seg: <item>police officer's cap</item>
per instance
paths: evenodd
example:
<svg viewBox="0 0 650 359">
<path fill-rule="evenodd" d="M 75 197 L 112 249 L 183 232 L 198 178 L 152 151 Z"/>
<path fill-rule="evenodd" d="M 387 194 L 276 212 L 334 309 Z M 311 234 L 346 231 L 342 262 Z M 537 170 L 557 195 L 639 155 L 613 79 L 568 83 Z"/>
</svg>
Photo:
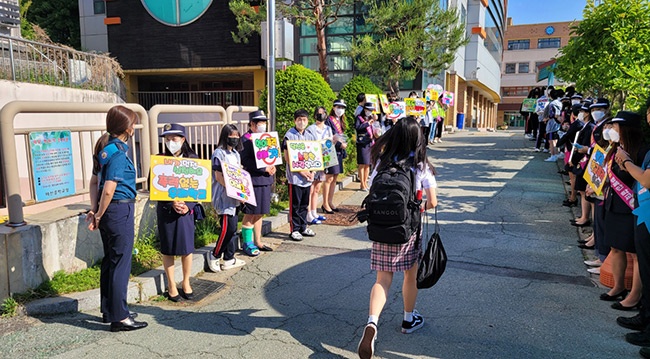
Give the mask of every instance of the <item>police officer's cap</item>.
<svg viewBox="0 0 650 359">
<path fill-rule="evenodd" d="M 334 107 L 339 106 L 345 108 L 347 108 L 347 106 L 344 100 L 342 99 L 338 99 L 334 101 L 333 105 Z"/>
<path fill-rule="evenodd" d="M 268 119 L 262 110 L 258 110 L 249 113 L 249 122 L 253 122 L 268 121 Z"/>
<path fill-rule="evenodd" d="M 642 120 L 642 116 L 637 113 L 629 111 L 619 111 L 614 118 L 611 119 L 611 123 L 619 123 L 619 125 L 623 125 L 633 127 L 639 127 Z"/>
<path fill-rule="evenodd" d="M 186 137 L 185 132 L 185 127 L 179 124 L 171 123 L 173 124 L 165 124 L 163 128 L 163 132 L 161 133 L 160 137 L 163 137 L 167 135 L 178 135 L 184 137 Z"/>
<path fill-rule="evenodd" d="M 577 93 L 571 96 L 571 100 L 577 99 L 581 100 L 583 99 L 583 95 L 579 93 Z"/>
<path fill-rule="evenodd" d="M 608 109 L 610 106 L 610 102 L 608 99 L 604 98 L 598 98 L 597 100 L 592 103 L 589 107 L 590 110 L 596 108 L 601 108 Z"/>
<path fill-rule="evenodd" d="M 365 104 L 364 102 L 363 108 L 369 110 L 374 110 L 372 111 L 376 110 L 375 105 L 371 102 L 366 102 Z"/>
<path fill-rule="evenodd" d="M 582 102 L 580 110 L 582 111 L 590 112 L 589 108 L 592 103 L 593 102 L 589 99 L 588 99 L 583 102 Z"/>
</svg>

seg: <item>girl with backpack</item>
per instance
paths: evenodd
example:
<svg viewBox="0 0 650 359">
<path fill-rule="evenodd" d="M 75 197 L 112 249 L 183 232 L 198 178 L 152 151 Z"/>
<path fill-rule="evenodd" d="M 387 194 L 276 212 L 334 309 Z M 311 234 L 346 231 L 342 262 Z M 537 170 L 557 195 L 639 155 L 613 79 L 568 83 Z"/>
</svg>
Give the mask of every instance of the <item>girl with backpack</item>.
<svg viewBox="0 0 650 359">
<path fill-rule="evenodd" d="M 371 259 L 371 269 L 377 270 L 377 279 L 371 290 L 370 296 L 368 321 L 358 347 L 359 357 L 363 359 L 371 358 L 374 352 L 374 344 L 377 334 L 377 325 L 379 316 L 386 302 L 394 273 L 400 271 L 404 272 L 402 291 L 404 306 L 404 316 L 402 324 L 402 333 L 408 334 L 422 327 L 424 322 L 422 316 L 414 309 L 417 296 L 417 279 L 418 263 L 421 253 L 421 242 L 420 238 L 421 230 L 417 230 L 409 237 L 406 243 L 400 244 L 390 244 L 377 241 L 372 242 Z M 389 166 L 401 166 L 414 174 L 414 181 L 413 185 L 418 200 L 425 194 L 426 200 L 421 208 L 422 212 L 437 206 L 436 191 L 436 183 L 433 166 L 428 162 L 426 154 L 427 139 L 423 136 L 418 122 L 414 117 L 410 116 L 394 124 L 393 128 L 377 140 L 371 151 L 372 162 L 376 164 L 370 179 L 371 186 L 369 196 L 373 195 L 372 183 L 375 176 Z"/>
</svg>

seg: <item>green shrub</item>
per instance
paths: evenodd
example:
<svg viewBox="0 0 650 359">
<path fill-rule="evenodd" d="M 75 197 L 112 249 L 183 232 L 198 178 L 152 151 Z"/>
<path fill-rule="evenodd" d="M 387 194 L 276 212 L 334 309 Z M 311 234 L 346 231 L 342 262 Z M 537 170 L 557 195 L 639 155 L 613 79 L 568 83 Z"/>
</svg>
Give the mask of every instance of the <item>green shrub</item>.
<svg viewBox="0 0 650 359">
<path fill-rule="evenodd" d="M 14 298 L 10 297 L 4 300 L 0 306 L 0 317 L 4 317 L 6 318 L 15 316 L 17 313 L 19 304 L 18 303 Z"/>
<path fill-rule="evenodd" d="M 134 245 L 134 252 L 132 256 L 132 262 L 131 275 L 136 276 L 145 272 L 156 268 L 162 265 L 162 256 L 160 252 L 160 243 L 154 231 L 147 232 L 149 233 L 144 234 L 136 239 Z"/>
<path fill-rule="evenodd" d="M 206 216 L 203 220 L 196 222 L 194 241 L 195 248 L 201 248 L 205 246 L 218 240 L 218 236 L 220 225 L 218 217 L 215 210 L 209 203 L 203 206 L 205 210 Z"/>
<path fill-rule="evenodd" d="M 358 104 L 355 97 L 360 93 L 376 94 L 378 95 L 383 93 L 381 89 L 372 82 L 368 77 L 362 76 L 356 76 L 343 87 L 339 93 L 339 98 L 343 99 L 348 105 L 346 109 L 346 133 L 350 141 L 347 150 L 348 155 L 344 162 L 344 169 L 347 174 L 356 172 L 357 168 L 356 159 L 356 146 L 354 141 L 356 137 L 354 112 Z"/>
</svg>

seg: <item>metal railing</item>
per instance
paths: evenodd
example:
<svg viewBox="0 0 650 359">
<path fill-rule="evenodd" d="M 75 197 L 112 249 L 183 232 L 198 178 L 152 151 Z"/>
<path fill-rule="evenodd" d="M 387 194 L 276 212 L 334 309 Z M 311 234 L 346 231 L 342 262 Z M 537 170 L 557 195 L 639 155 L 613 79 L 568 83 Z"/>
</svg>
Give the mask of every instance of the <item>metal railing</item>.
<svg viewBox="0 0 650 359">
<path fill-rule="evenodd" d="M 253 106 L 255 99 L 255 91 L 251 90 L 237 90 L 233 91 L 145 91 L 133 92 L 133 95 L 137 97 L 138 101 L 147 111 L 156 105 L 193 105 L 216 106 L 221 106 L 225 108 L 232 105 Z"/>
<path fill-rule="evenodd" d="M 8 36 L 0 35 L 0 79 L 65 87 L 111 92 L 115 93 L 123 99 L 125 98 L 125 87 L 120 79 L 121 71 L 118 63 L 110 57 L 78 51 L 70 48 L 40 43 Z"/>
</svg>

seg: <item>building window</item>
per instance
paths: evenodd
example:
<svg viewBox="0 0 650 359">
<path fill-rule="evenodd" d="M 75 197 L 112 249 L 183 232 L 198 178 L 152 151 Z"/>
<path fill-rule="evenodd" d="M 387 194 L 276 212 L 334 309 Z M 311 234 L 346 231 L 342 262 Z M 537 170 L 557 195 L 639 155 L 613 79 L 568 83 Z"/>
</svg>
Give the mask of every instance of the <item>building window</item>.
<svg viewBox="0 0 650 359">
<path fill-rule="evenodd" d="M 529 38 L 524 40 L 509 40 L 508 43 L 508 50 L 526 50 L 530 48 L 530 42 Z"/>
<path fill-rule="evenodd" d="M 97 15 L 101 14 L 105 14 L 105 1 L 103 0 L 97 0 L 93 1 L 94 14 Z"/>
<path fill-rule="evenodd" d="M 350 50 L 352 41 L 352 36 L 328 36 L 326 42 L 327 40 L 327 49 L 328 53 L 331 52 L 342 52 Z"/>
<path fill-rule="evenodd" d="M 505 97 L 527 97 L 530 90 L 529 87 L 502 87 L 501 92 L 502 90 L 502 96 Z"/>
<path fill-rule="evenodd" d="M 328 67 L 330 71 L 352 71 L 352 58 L 343 56 L 338 56 L 328 55 Z"/>
<path fill-rule="evenodd" d="M 538 39 L 538 46 L 536 46 L 540 49 L 545 48 L 559 48 L 560 46 L 560 38 L 540 38 L 542 39 Z"/>
<path fill-rule="evenodd" d="M 354 29 L 354 17 L 339 17 L 336 21 L 327 27 L 326 30 L 327 34 L 342 34 L 353 33 Z"/>
<path fill-rule="evenodd" d="M 527 62 L 523 62 L 518 64 L 519 70 L 518 72 L 521 73 L 529 73 L 529 63 Z"/>
<path fill-rule="evenodd" d="M 516 72 L 516 63 L 506 63 L 505 68 L 505 73 L 508 74 L 512 74 Z"/>
<path fill-rule="evenodd" d="M 300 39 L 300 54 L 313 54 L 317 53 L 317 38 L 309 37 L 304 37 Z"/>
<path fill-rule="evenodd" d="M 313 70 L 318 71 L 320 63 L 319 60 L 318 56 L 303 56 L 302 55 L 301 60 L 302 65 L 309 69 Z"/>
<path fill-rule="evenodd" d="M 536 74 L 539 70 L 539 66 L 545 63 L 547 61 L 538 61 L 540 62 L 535 62 L 535 72 Z"/>
</svg>

